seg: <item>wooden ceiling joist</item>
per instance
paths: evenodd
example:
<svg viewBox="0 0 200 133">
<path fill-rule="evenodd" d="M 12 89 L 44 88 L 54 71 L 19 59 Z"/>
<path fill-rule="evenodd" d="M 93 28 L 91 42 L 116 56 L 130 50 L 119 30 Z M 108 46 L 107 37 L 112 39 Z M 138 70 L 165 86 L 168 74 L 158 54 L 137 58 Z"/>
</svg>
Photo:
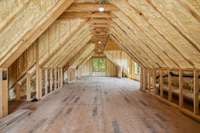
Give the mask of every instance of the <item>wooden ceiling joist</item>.
<svg viewBox="0 0 200 133">
<path fill-rule="evenodd" d="M 112 18 L 113 16 L 109 13 L 107 12 L 101 13 L 97 12 L 93 13 L 88 12 L 90 13 L 84 12 L 66 12 L 62 14 L 59 19 L 61 19 L 62 21 L 62 19 L 77 18 Z"/>
<path fill-rule="evenodd" d="M 41 18 L 41 20 L 35 25 L 29 26 L 30 30 L 28 31 L 24 34 L 19 39 L 14 42 L 15 44 L 12 45 L 12 48 L 8 49 L 4 54 L 3 53 L 0 59 L 0 66 L 3 67 L 9 67 L 24 51 L 40 36 L 55 20 L 70 6 L 73 2 L 73 0 L 61 0 L 57 2 L 53 8 L 47 12 L 46 11 L 46 16 Z"/>
<path fill-rule="evenodd" d="M 119 29 L 121 28 L 115 25 L 112 25 L 112 26 L 111 30 L 113 34 L 113 32 L 122 38 L 123 38 L 123 41 L 127 43 L 127 47 L 131 48 L 133 52 L 134 50 L 135 52 L 135 53 L 141 57 L 143 61 L 150 63 L 148 64 L 152 64 L 152 66 L 156 68 L 160 67 L 160 65 L 154 61 L 154 60 L 151 55 L 148 55 L 150 54 L 140 48 L 133 45 L 132 44 L 132 43 L 136 44 L 136 42 L 135 42 L 129 37 L 127 33 L 121 29 Z"/>
<path fill-rule="evenodd" d="M 59 47 L 58 47 L 51 52 L 49 56 L 49 54 L 46 54 L 44 57 L 40 58 L 39 64 L 40 66 L 44 66 L 57 52 L 61 49 L 63 49 L 63 48 L 70 39 L 79 32 L 80 32 L 81 29 L 87 24 L 87 20 L 84 20 L 84 21 L 80 23 L 80 24 L 71 34 L 71 35 L 66 34 L 62 37 L 63 38 L 56 43 L 59 43 Z"/>
<path fill-rule="evenodd" d="M 166 42 L 171 45 L 171 47 L 175 48 L 178 53 L 181 54 L 181 55 L 187 63 L 182 65 L 182 67 L 194 67 L 194 60 L 198 60 L 199 59 L 194 59 L 193 62 L 191 58 L 196 58 L 194 57 L 188 56 L 190 50 L 194 50 L 195 51 L 193 48 L 189 47 L 191 49 L 189 50 L 182 47 L 185 45 L 189 43 L 185 42 L 183 38 L 178 44 L 177 39 L 175 39 L 173 38 L 175 37 L 168 33 L 174 33 L 178 36 L 175 38 L 182 37 L 176 33 L 174 28 L 171 32 L 167 31 L 169 32 L 164 31 L 163 27 L 161 28 L 159 24 L 160 23 L 160 24 L 164 22 L 166 23 L 167 22 L 162 19 L 161 18 L 162 22 L 157 23 L 151 23 L 156 20 L 154 19 L 152 19 L 152 21 L 147 20 L 141 12 L 138 12 L 138 10 L 136 10 L 136 7 L 134 8 L 127 3 L 126 1 L 122 0 L 120 0 L 116 2 L 116 0 L 112 0 L 112 3 L 116 5 L 116 6 L 121 9 L 122 12 L 128 16 L 129 16 L 129 20 L 130 19 L 136 23 L 140 28 L 144 28 L 144 31 L 151 29 L 151 33 L 149 34 L 152 34 L 152 31 L 161 36 L 162 40 L 164 39 L 164 42 Z M 198 64 L 196 61 L 196 66 L 197 68 Z M 122 4 L 124 8 L 120 8 L 121 7 Z M 168 27 L 167 30 L 171 29 Z M 183 44 L 182 46 L 183 42 L 184 41 L 184 45 Z M 182 42 L 182 44 L 181 44 L 180 42 Z M 167 25 L 170 26 L 169 24 Z M 189 65 L 186 64 L 188 63 Z M 148 25 L 148 29 L 147 27 Z M 152 14 L 151 15 L 152 17 Z"/>
<path fill-rule="evenodd" d="M 72 4 L 70 8 L 65 11 L 68 12 L 97 12 L 99 11 L 98 7 L 99 9 L 100 5 L 96 3 L 75 3 L 73 4 Z M 114 11 L 118 10 L 116 7 L 111 4 L 107 3 L 103 5 L 104 8 L 106 12 L 110 11 Z"/>
</svg>

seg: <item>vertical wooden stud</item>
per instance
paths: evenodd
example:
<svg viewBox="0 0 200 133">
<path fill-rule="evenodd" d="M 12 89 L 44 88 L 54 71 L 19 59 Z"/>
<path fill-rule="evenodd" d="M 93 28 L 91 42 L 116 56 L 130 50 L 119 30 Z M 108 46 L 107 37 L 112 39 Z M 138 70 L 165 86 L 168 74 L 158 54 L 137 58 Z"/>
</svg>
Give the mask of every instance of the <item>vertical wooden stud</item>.
<svg viewBox="0 0 200 133">
<path fill-rule="evenodd" d="M 19 101 L 21 100 L 20 89 L 21 91 L 21 85 L 18 83 L 17 82 L 15 86 L 16 96 L 16 100 Z"/>
<path fill-rule="evenodd" d="M 44 79 L 45 85 L 45 95 L 49 94 L 48 93 L 48 69 L 45 69 L 45 81 Z"/>
<path fill-rule="evenodd" d="M 146 74 L 147 72 L 145 68 L 143 70 L 143 90 L 145 91 L 147 87 L 147 75 Z"/>
<path fill-rule="evenodd" d="M 164 70 L 160 69 L 160 96 L 163 97 L 163 71 Z"/>
<path fill-rule="evenodd" d="M 53 69 L 51 67 L 50 72 L 50 92 L 54 91 L 53 90 Z"/>
<path fill-rule="evenodd" d="M 61 89 L 63 86 L 64 81 L 64 77 L 63 74 L 64 76 L 63 69 L 63 68 L 61 68 Z"/>
<path fill-rule="evenodd" d="M 171 72 L 169 68 L 168 73 L 168 100 L 171 101 L 172 101 L 172 85 L 171 76 L 170 72 Z"/>
<path fill-rule="evenodd" d="M 54 68 L 54 90 L 58 89 L 57 88 L 57 68 Z"/>
<path fill-rule="evenodd" d="M 0 118 L 4 117 L 4 116 L 8 115 L 8 70 L 6 69 L 0 69 Z"/>
<path fill-rule="evenodd" d="M 157 94 L 156 81 L 156 69 L 153 69 L 153 86 L 154 94 Z"/>
<path fill-rule="evenodd" d="M 194 77 L 193 80 L 193 88 L 194 86 L 193 90 L 194 88 L 193 93 L 194 93 L 193 96 L 194 100 L 193 98 L 194 112 L 194 114 L 198 114 L 199 112 L 199 89 L 200 91 L 199 86 L 199 72 L 195 69 L 193 73 Z"/>
<path fill-rule="evenodd" d="M 26 100 L 29 101 L 31 100 L 31 74 L 27 73 L 26 82 Z"/>
<path fill-rule="evenodd" d="M 38 46 L 37 44 L 36 53 L 36 97 L 38 100 L 41 99 L 42 95 L 42 70 L 40 66 L 39 65 L 39 51 Z"/>
<path fill-rule="evenodd" d="M 182 71 L 180 68 L 179 73 L 179 106 L 182 107 L 183 105 L 183 82 Z"/>
<path fill-rule="evenodd" d="M 141 68 L 140 79 L 140 90 L 143 90 L 143 67 Z"/>
</svg>

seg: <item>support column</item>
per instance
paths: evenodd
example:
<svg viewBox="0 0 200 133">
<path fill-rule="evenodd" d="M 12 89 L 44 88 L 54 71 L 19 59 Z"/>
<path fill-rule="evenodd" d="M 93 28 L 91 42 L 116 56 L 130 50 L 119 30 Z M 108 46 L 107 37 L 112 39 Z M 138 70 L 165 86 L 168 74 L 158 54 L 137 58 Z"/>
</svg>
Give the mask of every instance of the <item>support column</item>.
<svg viewBox="0 0 200 133">
<path fill-rule="evenodd" d="M 60 76 L 61 76 L 60 72 L 60 68 L 58 68 L 58 87 L 60 90 L 61 86 L 61 80 Z"/>
<path fill-rule="evenodd" d="M 39 65 L 39 51 L 38 46 L 37 44 L 36 55 L 36 97 L 38 100 L 42 98 L 42 70 L 40 66 Z"/>
<path fill-rule="evenodd" d="M 151 90 L 151 71 L 152 70 L 148 69 L 147 68 L 148 75 L 147 79 L 148 77 L 148 83 L 147 81 L 148 85 L 148 90 Z"/>
<path fill-rule="evenodd" d="M 147 73 L 145 72 L 147 72 L 145 68 L 143 70 L 143 90 L 145 91 L 147 87 Z"/>
<path fill-rule="evenodd" d="M 61 89 L 63 87 L 64 81 L 64 77 L 63 68 L 61 68 Z"/>
<path fill-rule="evenodd" d="M 194 75 L 193 82 L 194 89 L 193 92 L 194 93 L 193 96 L 193 100 L 194 110 L 194 114 L 199 114 L 199 90 L 200 90 L 199 86 L 200 88 L 199 83 L 199 72 L 196 70 L 194 70 L 193 75 Z"/>
<path fill-rule="evenodd" d="M 156 71 L 157 70 L 153 69 L 153 86 L 154 94 L 157 94 L 156 81 Z"/>
<path fill-rule="evenodd" d="M 42 70 L 39 66 L 37 67 L 36 68 L 36 97 L 38 100 L 42 98 Z"/>
<path fill-rule="evenodd" d="M 182 107 L 183 105 L 183 80 L 182 75 L 182 71 L 180 68 L 179 73 L 179 106 Z"/>
<path fill-rule="evenodd" d="M 49 85 L 48 80 L 48 69 L 45 69 L 45 81 L 44 79 L 45 85 L 45 95 L 49 94 L 48 93 L 48 83 Z"/>
<path fill-rule="evenodd" d="M 21 91 L 21 85 L 18 83 L 17 82 L 15 86 L 16 96 L 16 100 L 19 101 L 21 100 L 20 89 Z"/>
<path fill-rule="evenodd" d="M 118 77 L 121 78 L 122 78 L 122 67 L 119 66 L 117 67 L 118 71 Z"/>
<path fill-rule="evenodd" d="M 171 101 L 172 101 L 172 85 L 171 76 L 170 72 L 171 72 L 169 68 L 168 73 L 168 100 Z"/>
<path fill-rule="evenodd" d="M 54 91 L 53 90 L 53 69 L 51 67 L 50 72 L 50 92 Z"/>
<path fill-rule="evenodd" d="M 27 73 L 26 84 L 26 100 L 29 101 L 31 100 L 31 74 Z"/>
<path fill-rule="evenodd" d="M 140 79 L 140 90 L 143 90 L 143 68 L 141 68 Z"/>
<path fill-rule="evenodd" d="M 163 70 L 160 69 L 160 96 L 163 97 Z"/>
<path fill-rule="evenodd" d="M 8 115 L 8 70 L 6 69 L 0 69 L 0 118 L 4 117 L 4 116 Z"/>
<path fill-rule="evenodd" d="M 57 68 L 54 68 L 54 90 L 58 89 L 57 88 Z"/>
</svg>

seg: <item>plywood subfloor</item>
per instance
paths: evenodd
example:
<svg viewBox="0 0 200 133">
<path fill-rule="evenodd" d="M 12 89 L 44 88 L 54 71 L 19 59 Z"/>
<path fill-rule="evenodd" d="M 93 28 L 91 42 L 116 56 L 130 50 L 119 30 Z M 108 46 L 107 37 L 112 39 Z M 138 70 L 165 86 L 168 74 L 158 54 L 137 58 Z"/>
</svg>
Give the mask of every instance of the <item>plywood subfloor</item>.
<svg viewBox="0 0 200 133">
<path fill-rule="evenodd" d="M 42 101 L 30 104 L 26 107 L 21 107 L 21 110 L 26 109 L 32 109 L 32 113 L 21 120 L 13 123 L 8 127 L 3 129 L 2 132 L 25 133 L 30 133 L 34 132 L 39 133 L 200 133 L 200 123 L 197 122 L 184 115 L 174 108 L 167 105 L 159 101 L 152 96 L 139 91 L 139 84 L 138 82 L 125 79 L 109 78 L 102 78 L 85 78 L 69 85 L 65 85 L 65 87 L 47 97 Z"/>
</svg>

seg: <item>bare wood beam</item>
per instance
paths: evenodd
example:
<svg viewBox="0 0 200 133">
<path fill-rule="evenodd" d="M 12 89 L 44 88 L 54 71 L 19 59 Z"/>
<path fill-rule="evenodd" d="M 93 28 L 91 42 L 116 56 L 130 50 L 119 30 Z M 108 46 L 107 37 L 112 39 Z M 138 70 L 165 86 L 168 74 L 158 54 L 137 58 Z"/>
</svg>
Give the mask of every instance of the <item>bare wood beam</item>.
<svg viewBox="0 0 200 133">
<path fill-rule="evenodd" d="M 179 71 L 179 107 L 181 108 L 183 105 L 183 75 L 182 77 L 183 73 L 181 69 Z"/>
<path fill-rule="evenodd" d="M 172 83 L 171 76 L 170 72 L 171 72 L 169 68 L 168 73 L 168 100 L 171 101 L 172 101 Z"/>
<path fill-rule="evenodd" d="M 99 10 L 98 8 L 100 7 L 98 3 L 76 3 L 72 4 L 70 8 L 65 11 L 67 12 L 98 12 Z M 118 9 L 117 7 L 111 4 L 104 4 L 103 6 L 106 12 L 109 11 L 117 11 Z"/>
<path fill-rule="evenodd" d="M 62 14 L 59 19 L 63 19 L 76 18 L 111 18 L 115 16 L 113 16 L 109 13 L 108 12 L 102 13 L 94 13 L 80 12 L 81 13 L 77 12 L 79 13 L 75 12 L 66 12 Z"/>
<path fill-rule="evenodd" d="M 8 68 L 6 67 L 8 67 L 26 50 L 41 34 L 59 17 L 73 2 L 73 0 L 61 0 L 53 9 L 48 12 L 48 16 L 47 14 L 38 24 L 33 27 L 32 27 L 31 31 L 28 31 L 16 44 L 12 50 L 13 51 L 8 51 L 0 60 L 0 66 Z"/>
<path fill-rule="evenodd" d="M 199 89 L 200 91 L 199 86 L 200 88 L 199 83 L 199 71 L 197 71 L 196 68 L 193 72 L 193 77 L 194 75 L 193 81 L 193 85 L 194 89 L 193 93 L 194 93 L 193 97 L 194 95 L 193 100 L 194 110 L 194 114 L 198 114 L 199 112 Z"/>
<path fill-rule="evenodd" d="M 163 97 L 163 70 L 160 69 L 160 96 Z"/>
</svg>

